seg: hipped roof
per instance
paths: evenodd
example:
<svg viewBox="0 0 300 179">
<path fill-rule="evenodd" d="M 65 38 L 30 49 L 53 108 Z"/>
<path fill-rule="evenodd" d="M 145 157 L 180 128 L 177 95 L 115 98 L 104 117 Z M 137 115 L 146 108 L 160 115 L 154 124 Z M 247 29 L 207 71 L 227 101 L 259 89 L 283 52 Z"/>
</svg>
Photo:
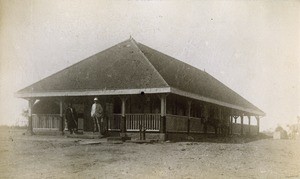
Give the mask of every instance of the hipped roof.
<svg viewBox="0 0 300 179">
<path fill-rule="evenodd" d="M 112 47 L 94 55 L 35 83 L 17 92 L 15 96 L 24 98 L 37 97 L 71 96 L 106 95 L 138 94 L 142 92 L 149 93 L 172 93 L 207 102 L 259 115 L 266 115 L 262 111 L 225 85 L 207 73 L 194 67 L 137 42 L 131 38 Z"/>
</svg>

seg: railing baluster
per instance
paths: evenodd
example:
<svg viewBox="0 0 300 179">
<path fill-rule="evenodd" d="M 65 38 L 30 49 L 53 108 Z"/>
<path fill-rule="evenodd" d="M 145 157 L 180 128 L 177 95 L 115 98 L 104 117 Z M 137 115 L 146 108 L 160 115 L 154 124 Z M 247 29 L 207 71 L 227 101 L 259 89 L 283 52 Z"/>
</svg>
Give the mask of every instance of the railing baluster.
<svg viewBox="0 0 300 179">
<path fill-rule="evenodd" d="M 152 125 L 152 116 L 150 115 L 148 115 L 148 119 L 149 117 L 148 121 L 148 125 L 147 129 L 150 128 L 148 129 L 153 130 Z"/>
<path fill-rule="evenodd" d="M 131 124 L 131 129 L 134 129 L 135 127 L 135 116 L 131 115 L 131 120 L 132 126 Z"/>
<path fill-rule="evenodd" d="M 131 126 L 130 124 L 130 129 L 133 129 L 135 124 L 134 123 L 134 117 L 131 115 L 129 115 L 130 117 L 129 116 L 130 122 Z"/>
<path fill-rule="evenodd" d="M 158 114 L 143 114 L 139 113 L 141 114 L 126 114 L 126 126 L 128 130 L 137 131 L 139 131 L 140 126 L 145 127 L 146 127 L 146 130 L 151 131 L 159 131 L 160 119 L 160 115 Z M 109 130 L 113 130 L 120 129 L 120 126 L 119 121 L 120 123 L 121 115 L 119 114 L 113 114 L 113 119 L 108 121 L 108 126 Z"/>
<path fill-rule="evenodd" d="M 143 123 L 144 127 L 148 128 L 148 121 L 147 114 L 144 115 Z"/>
<path fill-rule="evenodd" d="M 141 116 L 137 115 L 137 126 L 135 127 L 139 128 L 140 122 L 140 117 Z"/>
<path fill-rule="evenodd" d="M 46 128 L 49 128 L 49 116 L 47 114 L 46 119 Z"/>
<path fill-rule="evenodd" d="M 54 117 L 52 117 L 51 120 L 51 130 L 53 127 L 53 121 Z"/>
<path fill-rule="evenodd" d="M 127 115 L 129 124 L 128 129 L 132 129 L 132 116 L 131 115 Z"/>
<path fill-rule="evenodd" d="M 141 124 L 141 117 L 142 116 L 138 115 L 138 125 L 137 127 L 138 129 Z"/>
</svg>

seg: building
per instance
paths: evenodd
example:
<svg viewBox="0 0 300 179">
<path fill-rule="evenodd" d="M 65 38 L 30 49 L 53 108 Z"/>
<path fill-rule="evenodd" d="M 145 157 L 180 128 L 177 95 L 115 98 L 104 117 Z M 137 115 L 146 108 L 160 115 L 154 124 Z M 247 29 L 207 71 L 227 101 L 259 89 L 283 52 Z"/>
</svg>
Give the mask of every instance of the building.
<svg viewBox="0 0 300 179">
<path fill-rule="evenodd" d="M 259 133 L 259 120 L 265 113 L 216 79 L 207 73 L 135 41 L 133 38 L 120 43 L 35 83 L 17 92 L 15 96 L 29 100 L 29 131 L 34 132 L 40 130 L 64 131 L 64 118 L 63 113 L 66 103 L 71 102 L 78 112 L 80 126 L 85 131 L 91 131 L 93 127 L 90 112 L 94 97 L 98 97 L 105 111 L 105 121 L 106 127 L 110 134 L 131 135 L 139 131 L 140 126 L 146 127 L 147 135 L 156 136 L 163 140 L 179 134 L 190 135 L 196 134 L 213 133 L 221 135 L 233 134 L 250 135 Z M 251 117 L 256 119 L 256 125 L 251 125 Z"/>
</svg>

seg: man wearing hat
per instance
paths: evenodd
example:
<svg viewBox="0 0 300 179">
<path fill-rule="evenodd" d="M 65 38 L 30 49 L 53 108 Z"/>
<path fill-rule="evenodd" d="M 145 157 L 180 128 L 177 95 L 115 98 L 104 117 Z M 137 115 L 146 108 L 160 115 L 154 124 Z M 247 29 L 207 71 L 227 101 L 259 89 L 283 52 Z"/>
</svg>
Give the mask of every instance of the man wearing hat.
<svg viewBox="0 0 300 179">
<path fill-rule="evenodd" d="M 91 112 L 91 116 L 93 119 L 94 124 L 94 128 L 93 132 L 95 133 L 98 126 L 99 133 L 100 135 L 104 132 L 102 126 L 103 128 L 103 109 L 100 103 L 99 102 L 98 98 L 94 98 L 94 104 L 92 106 Z"/>
</svg>

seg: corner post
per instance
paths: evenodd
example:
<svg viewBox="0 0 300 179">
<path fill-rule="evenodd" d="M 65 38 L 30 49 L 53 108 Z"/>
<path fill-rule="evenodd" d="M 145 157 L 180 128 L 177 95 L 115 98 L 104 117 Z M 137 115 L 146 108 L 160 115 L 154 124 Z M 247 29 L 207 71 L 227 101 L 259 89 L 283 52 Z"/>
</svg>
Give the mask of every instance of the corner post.
<svg viewBox="0 0 300 179">
<path fill-rule="evenodd" d="M 257 121 L 257 136 L 259 134 L 260 122 L 260 117 L 258 116 L 255 117 Z"/>
<path fill-rule="evenodd" d="M 159 97 L 161 101 L 161 110 L 160 125 L 160 140 L 165 141 L 166 139 L 166 100 L 167 94 L 160 94 Z"/>
<path fill-rule="evenodd" d="M 250 136 L 251 134 L 251 125 L 250 127 L 251 123 L 251 116 L 247 116 L 248 118 L 248 122 L 249 130 L 248 128 L 249 132 L 248 130 Z"/>
<path fill-rule="evenodd" d="M 60 131 L 61 129 L 61 134 L 64 135 L 65 121 L 64 122 L 63 109 L 63 99 L 60 99 L 59 102 L 60 112 L 61 124 L 60 127 L 61 125 Z"/>
<path fill-rule="evenodd" d="M 121 102 L 122 100 L 121 111 L 121 119 L 120 123 L 121 137 L 126 137 L 126 102 L 128 98 L 128 96 L 120 96 Z"/>
<path fill-rule="evenodd" d="M 206 135 L 207 133 L 208 124 L 209 116 L 209 105 L 205 104 L 204 107 L 203 112 L 204 112 L 203 116 L 204 118 L 204 122 L 203 131 Z"/>
<path fill-rule="evenodd" d="M 233 117 L 234 116 L 230 115 L 230 134 L 232 134 L 233 130 Z"/>
<path fill-rule="evenodd" d="M 241 135 L 243 135 L 243 128 L 244 130 L 243 121 L 243 116 L 244 118 L 243 114 L 239 117 L 241 117 Z"/>
<path fill-rule="evenodd" d="M 30 135 L 34 135 L 33 128 L 32 113 L 32 108 L 35 101 L 34 99 L 29 99 L 28 102 L 28 131 Z"/>
</svg>

